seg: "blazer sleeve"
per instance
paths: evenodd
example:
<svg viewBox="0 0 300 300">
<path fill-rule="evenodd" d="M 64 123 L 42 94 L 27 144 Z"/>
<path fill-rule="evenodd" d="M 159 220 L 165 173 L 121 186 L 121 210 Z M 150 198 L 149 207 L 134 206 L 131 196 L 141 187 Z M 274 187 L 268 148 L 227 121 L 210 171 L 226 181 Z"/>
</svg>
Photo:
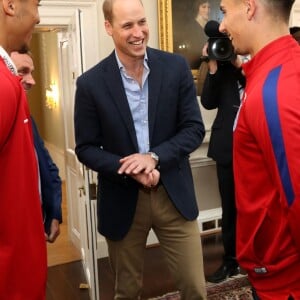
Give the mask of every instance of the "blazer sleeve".
<svg viewBox="0 0 300 300">
<path fill-rule="evenodd" d="M 196 93 L 196 89 L 190 69 L 185 59 L 179 55 L 159 53 L 161 57 L 158 64 L 154 62 L 150 61 L 151 57 L 149 54 L 150 68 L 152 73 L 149 79 L 149 93 L 156 89 L 157 103 L 155 109 L 155 123 L 152 136 L 150 143 L 150 150 L 156 153 L 160 159 L 160 168 L 162 176 L 164 172 L 171 168 L 175 168 L 183 161 L 196 149 L 200 146 L 205 135 L 205 130 Z"/>
<path fill-rule="evenodd" d="M 61 186 L 62 182 L 60 177 L 58 168 L 52 159 L 48 151 L 45 146 L 43 141 L 39 134 L 35 121 L 31 117 L 34 140 L 35 148 L 37 154 L 38 160 L 41 189 L 42 204 L 45 223 L 45 229 L 47 233 L 53 219 L 57 219 L 61 224 L 62 220 L 61 204 L 62 200 L 62 190 Z"/>
</svg>

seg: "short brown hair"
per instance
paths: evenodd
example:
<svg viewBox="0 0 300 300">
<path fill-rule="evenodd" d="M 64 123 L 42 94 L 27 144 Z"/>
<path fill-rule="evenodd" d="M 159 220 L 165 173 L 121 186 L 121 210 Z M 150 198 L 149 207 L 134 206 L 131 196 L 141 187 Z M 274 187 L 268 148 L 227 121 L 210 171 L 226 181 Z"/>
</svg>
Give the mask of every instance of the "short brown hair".
<svg viewBox="0 0 300 300">
<path fill-rule="evenodd" d="M 112 24 L 113 20 L 113 5 L 115 1 L 116 0 L 106 0 L 103 2 L 102 9 L 104 15 L 104 19 L 108 21 Z M 142 0 L 140 0 L 140 1 L 143 6 Z"/>
<path fill-rule="evenodd" d="M 103 12 L 104 16 L 104 19 L 110 22 L 111 24 L 112 22 L 113 17 L 112 14 L 113 14 L 112 9 L 113 4 L 114 0 L 105 0 L 102 7 Z"/>
<path fill-rule="evenodd" d="M 262 1 L 264 5 L 268 7 L 270 12 L 274 15 L 278 17 L 284 21 L 288 23 L 292 7 L 295 1 L 296 0 L 260 0 Z"/>
</svg>

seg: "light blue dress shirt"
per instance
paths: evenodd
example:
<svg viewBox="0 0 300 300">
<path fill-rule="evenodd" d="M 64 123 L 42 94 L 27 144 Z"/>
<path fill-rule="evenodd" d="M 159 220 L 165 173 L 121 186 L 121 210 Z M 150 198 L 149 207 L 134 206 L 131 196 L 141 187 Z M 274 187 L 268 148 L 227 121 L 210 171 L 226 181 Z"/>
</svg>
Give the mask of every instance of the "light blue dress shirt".
<svg viewBox="0 0 300 300">
<path fill-rule="evenodd" d="M 149 150 L 149 131 L 148 108 L 148 77 L 150 70 L 147 61 L 147 55 L 145 52 L 143 73 L 142 80 L 142 86 L 133 78 L 127 74 L 125 68 L 118 57 L 115 51 L 117 61 L 125 90 L 128 102 L 131 112 L 134 123 L 139 150 L 139 153 L 147 153 Z"/>
</svg>

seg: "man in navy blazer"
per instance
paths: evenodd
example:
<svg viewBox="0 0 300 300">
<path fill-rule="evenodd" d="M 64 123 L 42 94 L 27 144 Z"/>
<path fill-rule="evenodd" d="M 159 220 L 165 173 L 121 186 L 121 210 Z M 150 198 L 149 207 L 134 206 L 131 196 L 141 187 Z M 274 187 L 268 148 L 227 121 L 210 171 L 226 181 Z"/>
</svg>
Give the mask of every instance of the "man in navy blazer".
<svg viewBox="0 0 300 300">
<path fill-rule="evenodd" d="M 142 277 L 145 245 L 151 227 L 157 236 L 176 285 L 181 293 L 181 299 L 192 300 L 206 299 L 206 295 L 200 234 L 197 221 L 198 211 L 189 159 L 189 154 L 201 144 L 205 133 L 192 76 L 186 60 L 180 56 L 147 47 L 148 35 L 148 27 L 142 2 L 138 0 L 105 0 L 103 4 L 106 31 L 113 39 L 116 48 L 110 55 L 78 78 L 75 99 L 75 122 L 76 154 L 81 162 L 98 173 L 98 231 L 106 237 L 110 261 L 115 278 L 115 299 L 139 299 L 142 291 Z"/>
<path fill-rule="evenodd" d="M 45 236 L 47 241 L 53 243 L 60 233 L 59 225 L 62 221 L 61 203 L 62 199 L 61 179 L 59 175 L 59 171 L 56 165 L 53 161 L 40 136 L 35 122 L 31 116 L 31 118 L 35 149 L 38 159 L 39 173 L 39 181 L 42 204 L 44 219 Z M 35 83 L 32 73 L 34 69 L 33 61 L 29 53 L 24 53 L 12 52 L 11 57 L 16 66 L 19 76 L 22 76 L 21 82 L 26 92 L 28 92 Z"/>
</svg>

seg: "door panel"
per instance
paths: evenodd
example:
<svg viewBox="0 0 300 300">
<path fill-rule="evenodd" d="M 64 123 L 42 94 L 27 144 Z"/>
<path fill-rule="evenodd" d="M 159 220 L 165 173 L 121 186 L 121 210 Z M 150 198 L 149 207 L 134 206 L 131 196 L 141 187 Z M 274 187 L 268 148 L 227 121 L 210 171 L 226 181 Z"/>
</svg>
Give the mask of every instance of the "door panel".
<svg viewBox="0 0 300 300">
<path fill-rule="evenodd" d="M 67 31 L 59 34 L 60 38 L 60 55 L 62 70 L 61 69 L 62 76 L 61 80 L 64 86 L 64 105 L 63 110 L 65 126 L 65 134 L 66 172 L 68 207 L 70 216 L 69 221 L 70 236 L 75 245 L 81 250 L 83 266 L 89 286 L 91 300 L 99 299 L 99 291 L 96 248 L 96 222 L 94 218 L 96 206 L 96 200 L 91 198 L 90 187 L 93 179 L 86 168 L 78 161 L 75 152 L 74 123 L 73 124 L 74 106 L 74 99 L 76 87 L 76 78 L 83 72 L 82 51 L 81 22 L 80 24 L 81 12 L 78 8 L 74 13 L 69 22 Z"/>
</svg>

